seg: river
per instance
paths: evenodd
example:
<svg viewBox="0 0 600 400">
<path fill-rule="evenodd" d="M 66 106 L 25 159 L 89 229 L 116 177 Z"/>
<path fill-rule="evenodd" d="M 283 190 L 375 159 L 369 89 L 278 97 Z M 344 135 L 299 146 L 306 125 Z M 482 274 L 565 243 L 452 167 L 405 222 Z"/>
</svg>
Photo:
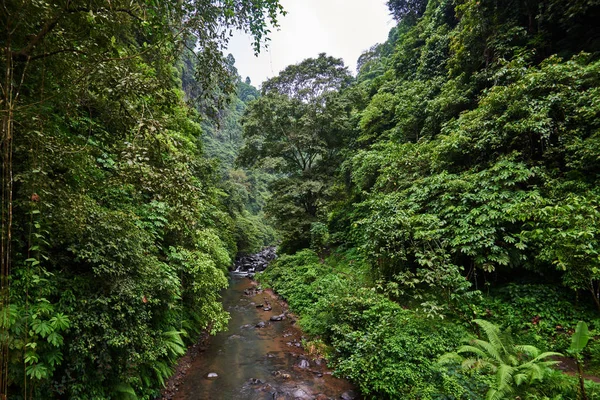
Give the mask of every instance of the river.
<svg viewBox="0 0 600 400">
<path fill-rule="evenodd" d="M 322 359 L 314 359 L 305 353 L 302 347 L 302 333 L 295 324 L 293 316 L 286 316 L 282 321 L 270 321 L 271 317 L 284 314 L 287 310 L 285 303 L 281 301 L 269 290 L 264 291 L 257 289 L 256 284 L 248 278 L 231 276 L 229 288 L 223 293 L 223 303 L 225 308 L 231 315 L 228 330 L 211 338 L 206 350 L 200 353 L 192 363 L 183 380 L 179 385 L 174 400 L 208 400 L 319 399 L 356 399 L 356 391 L 349 382 L 333 377 Z M 217 374 L 216 378 L 211 378 L 212 374 Z"/>
</svg>

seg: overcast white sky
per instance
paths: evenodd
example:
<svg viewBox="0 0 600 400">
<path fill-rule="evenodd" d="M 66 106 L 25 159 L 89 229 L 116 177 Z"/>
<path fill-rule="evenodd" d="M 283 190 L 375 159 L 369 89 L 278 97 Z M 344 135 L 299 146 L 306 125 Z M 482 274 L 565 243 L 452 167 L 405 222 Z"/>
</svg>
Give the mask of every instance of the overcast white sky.
<svg viewBox="0 0 600 400">
<path fill-rule="evenodd" d="M 254 57 L 250 38 L 240 33 L 232 38 L 229 48 L 236 60 L 236 66 L 243 80 L 247 75 L 251 78 L 253 85 L 258 87 L 265 79 L 276 75 L 288 65 L 298 63 L 309 57 L 316 57 L 319 53 L 324 52 L 331 56 L 342 58 L 351 71 L 355 72 L 356 62 L 361 53 L 373 45 L 385 41 L 390 29 L 395 25 L 383 0 L 281 0 L 280 2 L 289 14 L 280 19 L 280 31 L 273 31 L 270 35 L 269 49 L 262 51 L 258 58 Z"/>
</svg>

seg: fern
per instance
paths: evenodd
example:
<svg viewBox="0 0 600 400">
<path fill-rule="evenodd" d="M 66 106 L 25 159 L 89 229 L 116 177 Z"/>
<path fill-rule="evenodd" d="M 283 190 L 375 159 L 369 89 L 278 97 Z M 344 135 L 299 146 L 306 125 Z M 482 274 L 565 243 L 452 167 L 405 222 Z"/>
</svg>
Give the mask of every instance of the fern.
<svg viewBox="0 0 600 400">
<path fill-rule="evenodd" d="M 185 354 L 186 348 L 184 343 L 181 337 L 182 332 L 171 328 L 170 330 L 163 332 L 164 344 L 166 347 L 169 359 L 176 358 Z"/>
<path fill-rule="evenodd" d="M 127 383 L 121 382 L 113 386 L 113 391 L 116 395 L 116 399 L 127 400 L 139 400 L 132 386 Z"/>
<path fill-rule="evenodd" d="M 173 373 L 173 369 L 164 361 L 156 361 L 152 367 L 161 386 L 165 387 L 166 381 Z"/>
<path fill-rule="evenodd" d="M 515 388 L 524 384 L 530 384 L 536 381 L 542 381 L 550 371 L 549 367 L 557 362 L 546 360 L 552 356 L 561 355 L 560 353 L 550 352 L 541 353 L 536 347 L 529 345 L 515 345 L 509 332 L 501 332 L 499 327 L 487 321 L 477 319 L 473 321 L 479 326 L 487 337 L 487 341 L 480 339 L 467 339 L 468 345 L 463 345 L 454 352 L 445 354 L 438 360 L 439 363 L 446 364 L 452 362 L 461 362 L 462 369 L 476 369 L 495 373 L 495 384 L 487 391 L 486 400 L 497 400 L 504 399 L 509 394 L 514 392 Z M 532 358 L 525 361 L 523 355 Z M 464 357 L 464 355 L 472 355 L 472 357 Z"/>
</svg>

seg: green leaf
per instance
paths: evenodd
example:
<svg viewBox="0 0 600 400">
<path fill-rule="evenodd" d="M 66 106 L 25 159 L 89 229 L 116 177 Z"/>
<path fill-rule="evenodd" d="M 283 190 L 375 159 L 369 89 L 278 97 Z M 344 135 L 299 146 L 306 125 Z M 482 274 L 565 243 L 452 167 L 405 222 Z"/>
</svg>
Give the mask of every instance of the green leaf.
<svg viewBox="0 0 600 400">
<path fill-rule="evenodd" d="M 590 338 L 588 328 L 586 323 L 582 321 L 579 321 L 576 328 L 575 332 L 572 338 L 571 346 L 569 347 L 569 351 L 576 354 L 581 352 L 587 344 Z"/>
<path fill-rule="evenodd" d="M 49 321 L 45 321 L 37 319 L 33 322 L 32 327 L 35 333 L 39 334 L 44 338 L 48 336 L 52 331 L 53 333 L 53 328 L 50 323 Z"/>
<path fill-rule="evenodd" d="M 30 377 L 35 379 L 40 380 L 44 379 L 48 377 L 48 370 L 46 366 L 45 367 L 43 363 L 38 363 L 40 364 L 35 364 L 27 367 L 26 370 L 26 375 Z"/>
<path fill-rule="evenodd" d="M 50 319 L 50 323 L 52 324 L 53 328 L 57 330 L 58 331 L 64 330 L 70 327 L 70 322 L 68 317 L 61 313 L 57 313 L 55 316 Z"/>
</svg>

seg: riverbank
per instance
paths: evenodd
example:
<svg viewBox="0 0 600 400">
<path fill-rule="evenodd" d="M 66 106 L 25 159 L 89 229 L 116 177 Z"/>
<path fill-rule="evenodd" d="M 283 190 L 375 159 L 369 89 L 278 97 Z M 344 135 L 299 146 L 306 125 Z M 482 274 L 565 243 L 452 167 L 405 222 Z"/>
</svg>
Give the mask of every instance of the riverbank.
<svg viewBox="0 0 600 400">
<path fill-rule="evenodd" d="M 478 296 L 463 302 L 462 315 L 454 314 L 442 300 L 427 303 L 423 298 L 434 298 L 432 293 L 418 292 L 423 297 L 417 302 L 402 293 L 400 287 L 370 282 L 361 258 L 354 253 L 335 253 L 323 260 L 311 250 L 305 250 L 292 255 L 282 255 L 258 278 L 262 285 L 271 287 L 288 301 L 291 309 L 299 314 L 299 323 L 306 334 L 323 345 L 329 357 L 331 367 L 357 385 L 364 397 L 382 399 L 416 399 L 449 398 L 477 400 L 486 398 L 488 391 L 497 383 L 495 374 L 471 368 L 461 368 L 460 362 L 446 363 L 438 362 L 442 356 L 456 351 L 466 340 L 477 335 L 471 328 L 469 310 L 473 318 L 490 320 L 494 326 L 502 326 L 502 331 L 508 333 L 513 322 L 516 329 L 512 333 L 515 343 L 539 347 L 540 351 L 558 351 L 566 354 L 564 348 L 570 341 L 572 332 L 562 330 L 553 336 L 546 334 L 539 325 L 547 322 L 538 318 L 538 324 L 530 323 L 523 329 L 519 329 L 519 322 L 527 323 L 531 310 L 517 297 L 506 299 L 501 296 L 503 292 Z M 578 398 L 579 383 L 577 379 L 558 370 L 543 368 L 544 380 L 533 379 L 514 388 L 516 395 L 543 398 Z M 548 294 L 549 288 L 523 285 L 511 291 L 530 289 L 524 300 L 531 302 L 535 293 Z M 586 379 L 585 386 L 589 398 L 600 398 L 600 385 Z M 556 291 L 557 305 L 565 303 Z M 487 339 L 486 332 L 479 332 L 481 341 Z M 507 348 L 513 351 L 512 342 L 508 341 Z"/>
</svg>

